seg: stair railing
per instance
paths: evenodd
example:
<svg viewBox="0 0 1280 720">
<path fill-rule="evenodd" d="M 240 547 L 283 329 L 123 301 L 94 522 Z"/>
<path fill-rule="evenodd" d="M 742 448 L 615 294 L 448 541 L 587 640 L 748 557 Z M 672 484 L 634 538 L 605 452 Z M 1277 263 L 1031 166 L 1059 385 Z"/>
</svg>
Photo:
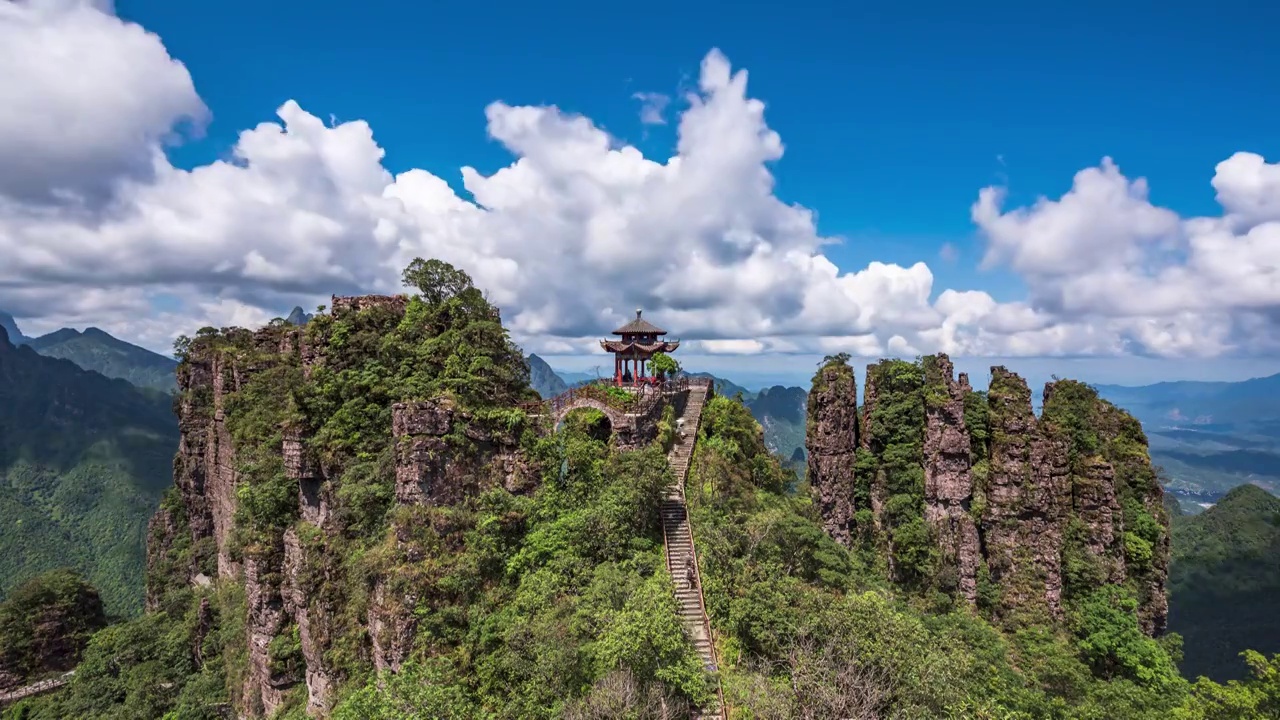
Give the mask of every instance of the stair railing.
<svg viewBox="0 0 1280 720">
<path fill-rule="evenodd" d="M 699 408 L 697 422 L 692 431 L 694 445 L 690 450 L 690 455 L 682 472 L 680 493 L 690 540 L 691 551 L 694 557 L 694 571 L 698 594 L 699 608 L 705 633 L 707 637 L 712 664 L 716 672 L 716 688 L 720 717 L 728 720 L 727 707 L 724 700 L 722 685 L 719 678 L 720 667 L 716 650 L 716 638 L 709 622 L 709 617 L 706 611 L 701 573 L 691 515 L 688 509 L 687 495 L 685 491 L 688 473 L 692 462 L 693 452 L 696 448 L 696 441 L 701 418 L 701 408 Z"/>
</svg>

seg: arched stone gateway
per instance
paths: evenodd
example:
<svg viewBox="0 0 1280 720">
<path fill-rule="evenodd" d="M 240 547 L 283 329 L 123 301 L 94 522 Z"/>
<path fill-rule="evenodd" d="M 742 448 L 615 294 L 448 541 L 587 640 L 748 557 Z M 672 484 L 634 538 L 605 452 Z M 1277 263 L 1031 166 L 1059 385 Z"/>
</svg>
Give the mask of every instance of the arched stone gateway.
<svg viewBox="0 0 1280 720">
<path fill-rule="evenodd" d="M 576 397 L 557 409 L 553 416 L 554 426 L 558 427 L 571 411 L 579 409 L 590 408 L 598 410 L 606 416 L 612 428 L 616 432 L 631 424 L 631 418 L 623 412 L 609 406 L 598 399 L 586 397 Z"/>
</svg>

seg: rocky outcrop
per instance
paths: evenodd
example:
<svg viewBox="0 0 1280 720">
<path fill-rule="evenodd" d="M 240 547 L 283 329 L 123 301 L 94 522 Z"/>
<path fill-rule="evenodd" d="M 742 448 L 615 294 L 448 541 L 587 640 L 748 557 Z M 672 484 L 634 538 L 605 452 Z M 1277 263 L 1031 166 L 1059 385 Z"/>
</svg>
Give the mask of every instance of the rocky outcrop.
<svg viewBox="0 0 1280 720">
<path fill-rule="evenodd" d="M 1060 438 L 1043 434 L 1032 409 L 1029 388 L 1024 380 L 1002 367 L 994 367 L 989 392 L 991 437 L 990 467 L 982 529 L 992 581 L 1000 586 L 1005 611 L 1036 606 L 1041 599 L 1051 614 L 1060 614 L 1063 581 L 1061 559 L 1066 519 L 1071 504 L 1067 443 Z"/>
<path fill-rule="evenodd" d="M 410 652 L 416 627 L 416 620 L 411 611 L 417 599 L 412 592 L 396 595 L 388 580 L 380 580 L 375 587 L 369 610 L 369 631 L 372 641 L 375 666 L 378 671 L 398 671 Z"/>
<path fill-rule="evenodd" d="M 250 555 L 245 558 L 243 569 L 247 612 L 246 623 L 249 663 L 244 694 L 254 715 L 271 716 L 285 701 L 285 692 L 297 684 L 299 678 L 273 659 L 272 643 L 285 632 L 289 620 L 285 607 L 279 548 L 273 552 Z"/>
<path fill-rule="evenodd" d="M 236 507 L 237 459 L 227 422 L 226 397 L 242 389 L 253 375 L 290 356 L 299 355 L 306 374 L 322 359 L 322 352 L 307 339 L 303 328 L 270 326 L 252 333 L 242 329 L 226 329 L 218 336 L 197 336 L 177 371 L 179 395 L 175 405 L 180 435 L 174 462 L 175 485 L 180 493 L 187 531 L 196 550 L 188 578 L 201 574 L 215 574 L 221 578 L 237 577 L 240 567 L 231 554 L 230 539 Z M 320 472 L 307 450 L 300 430 L 285 428 L 281 447 L 289 476 L 299 481 L 300 504 L 306 519 L 320 521 L 328 510 L 320 490 Z M 163 537 L 172 520 L 158 516 L 152 519 L 153 543 L 168 544 Z M 149 558 L 159 551 L 149 550 Z"/>
<path fill-rule="evenodd" d="M 446 477 L 450 447 L 444 437 L 453 427 L 452 409 L 444 405 L 428 401 L 395 404 L 393 408 L 392 434 L 396 442 L 396 502 L 407 505 L 432 503 L 438 501 L 447 503 L 450 496 L 458 495 L 461 489 L 451 485 Z"/>
<path fill-rule="evenodd" d="M 368 613 L 368 629 L 372 644 L 374 665 L 378 671 L 398 671 L 410 652 L 417 625 L 414 610 L 420 598 L 417 586 L 394 573 L 384 573 L 376 579 Z M 395 565 L 410 565 L 421 561 L 426 555 L 413 539 L 411 529 L 407 524 L 399 523 L 393 530 L 395 534 Z"/>
<path fill-rule="evenodd" d="M 501 486 L 515 493 L 529 489 L 535 477 L 516 447 L 516 439 L 508 434 L 486 430 L 464 413 L 457 413 L 448 401 L 415 401 L 395 404 L 392 409 L 392 434 L 396 444 L 396 502 L 403 505 L 451 505 L 493 486 Z"/>
<path fill-rule="evenodd" d="M 301 519 L 317 526 L 326 526 L 330 516 L 330 485 L 326 483 L 317 462 L 306 445 L 303 432 L 300 428 L 288 427 L 283 430 L 281 452 L 287 476 L 298 483 L 298 496 Z"/>
<path fill-rule="evenodd" d="M 814 377 L 812 392 L 808 395 L 807 418 L 808 480 L 816 495 L 825 530 L 834 539 L 847 547 L 851 545 L 854 530 L 855 492 L 854 466 L 859 437 L 859 421 L 856 397 L 856 383 L 853 370 L 845 363 L 827 363 Z"/>
<path fill-rule="evenodd" d="M 1152 569 L 1143 577 L 1139 578 L 1140 590 L 1139 622 L 1145 632 L 1151 635 L 1162 634 L 1168 628 L 1169 608 L 1167 585 L 1171 555 L 1171 534 L 1165 531 L 1153 549 Z M 1147 510 L 1159 518 L 1164 518 L 1167 529 L 1167 515 L 1159 514 L 1164 510 L 1148 503 Z"/>
<path fill-rule="evenodd" d="M 1121 541 L 1123 518 L 1116 491 L 1114 468 L 1099 456 L 1082 460 L 1082 471 L 1072 479 L 1072 514 L 1084 525 L 1083 542 L 1084 548 L 1100 565 L 1108 582 L 1121 583 L 1125 581 L 1125 569 Z"/>
<path fill-rule="evenodd" d="M 285 584 L 283 597 L 287 611 L 291 615 L 298 630 L 301 654 L 304 663 L 308 714 L 314 717 L 325 715 L 330 708 L 332 690 L 337 686 L 337 677 L 324 660 L 324 651 L 328 645 L 327 628 L 331 625 L 333 610 L 309 586 L 306 579 L 308 559 L 297 530 L 291 527 L 284 533 L 284 566 Z"/>
<path fill-rule="evenodd" d="M 925 360 L 925 423 L 923 444 L 924 464 L 924 517 L 937 538 L 944 572 L 955 573 L 955 590 L 971 604 L 976 600 L 978 568 L 982 560 L 977 525 L 969 513 L 974 489 L 971 471 L 971 440 L 965 424 L 965 398 L 971 390 L 967 376 L 962 374 L 959 381 L 953 380 L 953 365 L 945 354 Z"/>
<path fill-rule="evenodd" d="M 815 377 L 808 413 L 809 475 L 828 534 L 846 545 L 867 537 L 870 549 L 883 554 L 891 577 L 915 586 L 942 589 L 969 603 L 994 599 L 993 612 L 1009 617 L 1029 612 L 1062 619 L 1065 604 L 1105 583 L 1124 585 L 1137 593 L 1141 626 L 1151 635 L 1163 631 L 1167 617 L 1168 519 L 1140 425 L 1130 415 L 1099 399 L 1091 387 L 1068 380 L 1045 385 L 1045 416 L 1036 418 L 1026 381 L 1002 367 L 993 368 L 987 397 L 972 391 L 964 374 L 953 380 L 954 367 L 946 355 L 925 357 L 919 365 L 890 360 L 868 367 L 860 421 L 847 388 L 854 374 L 843 362 L 829 363 Z M 897 547 L 896 530 L 913 522 L 918 511 L 938 552 L 931 569 L 912 548 Z M 903 460 L 918 454 L 919 468 Z M 902 563 L 903 551 L 916 559 Z"/>
<path fill-rule="evenodd" d="M 204 664 L 204 642 L 213 628 L 214 622 L 214 615 L 211 603 L 208 596 L 200 599 L 196 615 L 196 622 L 191 641 L 191 651 L 194 668 L 201 668 Z"/>
<path fill-rule="evenodd" d="M 225 396 L 241 386 L 245 379 L 245 371 L 237 366 L 233 359 L 210 344 L 193 345 L 186 362 L 179 366 L 177 373 L 180 398 L 177 405 L 180 437 L 174 464 L 175 483 L 181 493 L 193 544 L 208 539 L 212 540 L 216 559 L 216 571 L 219 577 L 233 577 L 238 567 L 229 555 L 228 542 L 235 509 L 235 455 L 225 420 Z"/>
<path fill-rule="evenodd" d="M 353 362 L 331 338 L 336 321 L 367 344 L 398 323 L 409 301 L 405 296 L 333 297 L 332 315 L 316 317 L 303 328 L 278 321 L 256 332 L 234 329 L 203 331 L 191 344 L 178 371 L 180 394 L 175 404 L 181 435 L 174 467 L 177 496 L 169 498 L 149 523 L 148 607 L 165 610 L 166 597 L 180 603 L 190 596 L 170 592 L 177 586 L 211 587 L 210 576 L 244 585 L 243 607 L 211 594 L 200 597 L 196 615 L 197 637 L 202 639 L 223 612 L 243 613 L 247 657 L 234 698 L 238 717 L 264 718 L 305 697 L 308 716 L 325 717 L 331 711 L 336 689 L 353 667 L 397 671 L 413 649 L 419 603 L 458 602 L 440 576 L 439 552 L 461 553 L 470 520 L 449 508 L 498 485 L 516 493 L 531 490 L 539 476 L 517 447 L 519 425 L 503 414 L 497 422 L 461 411 L 451 399 L 408 401 L 376 409 L 390 419 L 389 428 L 356 459 L 334 459 L 332 445 L 317 445 L 313 435 L 325 417 L 306 405 L 314 372 L 332 361 L 335 373 L 348 369 Z M 381 519 L 370 507 L 393 500 L 388 542 L 371 549 L 357 579 L 345 559 L 349 549 L 354 523 Z M 277 493 L 236 527 L 238 469 L 296 493 L 296 507 L 282 506 Z M 250 382 L 262 372 L 280 392 L 280 406 L 263 415 L 277 426 L 252 417 L 243 423 L 244 390 L 261 394 L 263 387 Z M 238 457 L 235 446 L 247 436 L 253 444 Z M 340 491 L 353 487 L 363 488 L 355 502 Z M 201 641 L 191 651 L 196 665 L 203 663 Z"/>
<path fill-rule="evenodd" d="M 150 612 L 159 609 L 161 601 L 168 589 L 167 584 L 174 580 L 173 573 L 178 572 L 178 582 L 186 584 L 191 576 L 191 567 L 171 568 L 175 544 L 179 539 L 179 533 L 183 531 L 171 510 L 162 506 L 149 518 L 147 532 L 146 559 L 147 573 L 144 603 L 146 610 Z"/>
<path fill-rule="evenodd" d="M 387 296 L 381 295 L 365 295 L 361 296 L 331 296 L 331 316 L 338 318 L 372 308 L 384 309 L 392 313 L 402 315 L 407 307 L 408 297 L 404 295 Z"/>
<path fill-rule="evenodd" d="M 874 371 L 875 366 L 868 366 L 864 383 L 863 406 L 859 424 L 858 448 L 867 453 L 875 454 L 878 449 L 874 440 L 872 417 L 879 398 Z M 869 500 L 875 528 L 881 529 L 880 520 L 886 498 L 885 493 L 883 473 L 878 471 L 871 477 L 857 480 L 868 488 Z"/>
</svg>

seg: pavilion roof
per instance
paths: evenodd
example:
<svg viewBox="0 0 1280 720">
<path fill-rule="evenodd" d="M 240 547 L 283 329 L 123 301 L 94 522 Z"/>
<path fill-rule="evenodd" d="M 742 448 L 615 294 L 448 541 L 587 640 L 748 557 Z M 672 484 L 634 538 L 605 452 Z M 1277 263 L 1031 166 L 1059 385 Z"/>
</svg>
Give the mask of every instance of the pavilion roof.
<svg viewBox="0 0 1280 720">
<path fill-rule="evenodd" d="M 629 322 L 613 331 L 613 334 L 619 335 L 630 334 L 641 334 L 664 335 L 668 332 L 642 319 L 642 309 L 637 309 L 635 318 Z"/>
<path fill-rule="evenodd" d="M 679 341 L 660 341 L 653 343 L 641 343 L 617 340 L 601 340 L 600 343 L 602 348 L 611 353 L 622 353 L 636 351 L 644 353 L 655 353 L 659 352 L 670 353 L 676 350 L 679 345 Z"/>
</svg>

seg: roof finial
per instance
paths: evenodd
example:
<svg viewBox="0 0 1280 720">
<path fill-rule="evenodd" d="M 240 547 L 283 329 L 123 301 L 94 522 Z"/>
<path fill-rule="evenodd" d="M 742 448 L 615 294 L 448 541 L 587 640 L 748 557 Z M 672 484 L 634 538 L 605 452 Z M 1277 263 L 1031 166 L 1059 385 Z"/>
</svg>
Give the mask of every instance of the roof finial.
<svg viewBox="0 0 1280 720">
<path fill-rule="evenodd" d="M 641 319 L 642 309 L 638 308 L 637 308 L 636 311 L 636 315 L 637 319 Z"/>
</svg>

